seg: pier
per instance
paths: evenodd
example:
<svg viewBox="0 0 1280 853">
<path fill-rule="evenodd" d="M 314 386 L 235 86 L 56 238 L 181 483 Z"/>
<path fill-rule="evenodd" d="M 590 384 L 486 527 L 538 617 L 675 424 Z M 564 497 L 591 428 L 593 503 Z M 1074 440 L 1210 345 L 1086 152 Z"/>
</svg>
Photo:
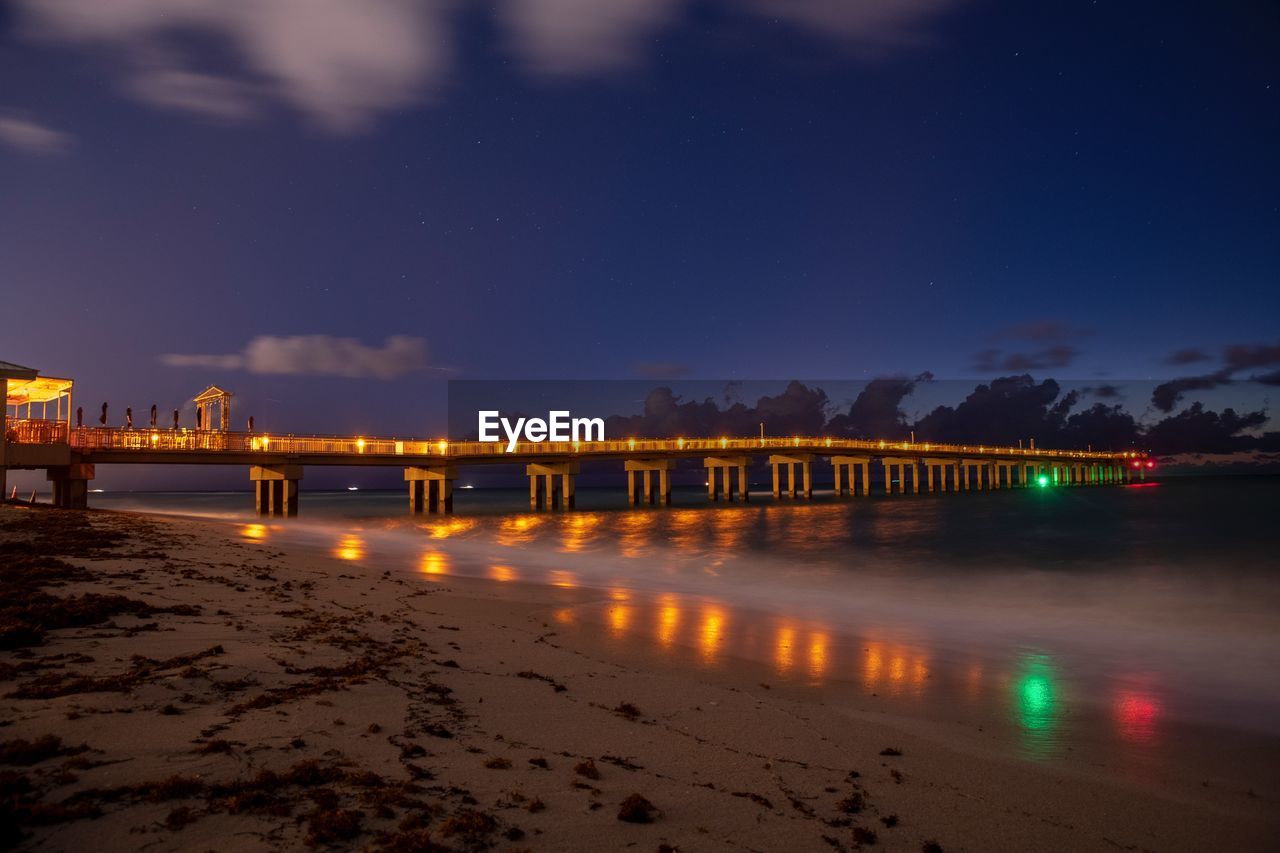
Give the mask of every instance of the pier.
<svg viewBox="0 0 1280 853">
<path fill-rule="evenodd" d="M 394 467 L 403 469 L 410 513 L 452 513 L 454 482 L 468 466 L 522 465 L 529 482 L 531 508 L 572 510 L 575 505 L 575 483 L 583 462 L 618 462 L 618 488 L 626 488 L 630 506 L 671 503 L 672 473 L 683 460 L 698 460 L 705 471 L 709 502 L 747 501 L 749 467 L 762 460 L 771 467 L 773 499 L 804 500 L 813 497 L 814 466 L 830 466 L 837 497 L 863 498 L 872 494 L 871 472 L 882 466 L 884 493 L 963 492 L 1044 486 L 1096 486 L 1140 480 L 1154 463 L 1138 451 L 1109 452 L 836 438 L 821 436 L 757 437 L 635 438 L 572 442 L 517 442 L 510 453 L 505 442 L 235 432 L 228 429 L 230 396 L 223 391 L 216 426 L 212 422 L 209 390 L 196 398 L 204 428 L 83 426 L 72 423 L 72 381 L 38 376 L 35 371 L 0 362 L 0 386 L 7 403 L 0 431 L 0 490 L 8 469 L 44 469 L 52 486 L 54 504 L 70 508 L 86 508 L 90 484 L 99 465 L 235 465 L 247 467 L 259 516 L 292 517 L 300 512 L 299 487 L 308 466 Z"/>
</svg>

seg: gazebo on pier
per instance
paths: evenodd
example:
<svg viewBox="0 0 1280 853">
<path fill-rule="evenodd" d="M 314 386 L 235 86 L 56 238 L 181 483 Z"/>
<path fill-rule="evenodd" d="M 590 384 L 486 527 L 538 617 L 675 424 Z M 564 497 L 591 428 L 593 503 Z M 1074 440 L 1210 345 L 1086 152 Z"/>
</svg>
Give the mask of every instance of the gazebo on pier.
<svg viewBox="0 0 1280 853">
<path fill-rule="evenodd" d="M 0 360 L 0 395 L 4 400 L 4 407 L 0 414 L 0 501 L 7 494 L 7 465 L 14 462 L 12 444 L 45 448 L 53 445 L 68 446 L 71 425 L 73 380 L 43 376 L 36 370 Z"/>
<path fill-rule="evenodd" d="M 215 385 L 211 385 L 194 398 L 197 414 L 197 422 L 200 429 L 226 432 L 230 430 L 231 418 L 231 400 L 233 394 Z M 212 420 L 213 411 L 216 406 L 219 417 L 218 426 L 214 426 Z"/>
</svg>

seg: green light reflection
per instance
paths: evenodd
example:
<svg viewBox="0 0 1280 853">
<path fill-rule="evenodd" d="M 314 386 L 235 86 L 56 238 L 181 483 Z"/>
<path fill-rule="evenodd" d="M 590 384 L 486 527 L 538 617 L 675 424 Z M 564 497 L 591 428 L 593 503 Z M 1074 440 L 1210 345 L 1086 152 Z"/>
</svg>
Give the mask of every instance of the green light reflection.
<svg viewBox="0 0 1280 853">
<path fill-rule="evenodd" d="M 1043 653 L 1024 654 L 1019 660 L 1018 674 L 1014 682 L 1014 700 L 1016 721 L 1022 730 L 1021 747 L 1024 754 L 1033 759 L 1040 760 L 1052 758 L 1061 748 L 1059 733 L 1061 710 L 1057 675 L 1051 658 Z"/>
</svg>

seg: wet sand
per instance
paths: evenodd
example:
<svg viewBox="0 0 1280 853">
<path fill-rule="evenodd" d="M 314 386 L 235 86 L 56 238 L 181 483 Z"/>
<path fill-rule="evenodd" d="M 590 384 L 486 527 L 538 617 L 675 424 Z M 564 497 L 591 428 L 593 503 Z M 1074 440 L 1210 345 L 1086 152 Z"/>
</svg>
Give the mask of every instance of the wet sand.
<svg viewBox="0 0 1280 853">
<path fill-rule="evenodd" d="M 1029 715 L 1011 729 L 978 700 L 966 706 L 963 677 L 946 690 L 932 682 L 927 707 L 910 704 L 917 664 L 909 645 L 873 649 L 856 639 L 819 635 L 798 623 L 768 662 L 738 658 L 718 646 L 724 623 L 754 617 L 605 590 L 458 577 L 424 567 L 416 574 L 394 571 L 360 555 L 241 540 L 229 524 L 105 512 L 76 512 L 0 509 L 5 614 L 0 662 L 0 773 L 5 801 L 0 842 L 35 849 L 268 849 L 327 844 L 364 849 L 662 849 L 839 850 L 873 846 L 891 850 L 1266 850 L 1280 841 L 1273 739 L 1244 732 L 1167 727 L 1162 735 L 1188 745 L 1172 759 L 1153 763 L 1103 737 L 1079 739 L 1066 751 L 1034 736 L 1042 696 L 1027 695 Z M 817 677 L 837 654 L 861 660 L 865 682 Z M 1136 688 L 1131 733 L 1142 739 L 1145 714 Z M 935 661 L 917 676 L 934 680 Z"/>
</svg>

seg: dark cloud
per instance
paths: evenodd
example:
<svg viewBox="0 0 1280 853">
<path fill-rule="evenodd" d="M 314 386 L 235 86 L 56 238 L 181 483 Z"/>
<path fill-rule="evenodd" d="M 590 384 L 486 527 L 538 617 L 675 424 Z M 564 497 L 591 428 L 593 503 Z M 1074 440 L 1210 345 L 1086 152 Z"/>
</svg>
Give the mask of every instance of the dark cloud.
<svg viewBox="0 0 1280 853">
<path fill-rule="evenodd" d="M 1062 432 L 1063 445 L 1069 448 L 1126 449 L 1136 446 L 1141 436 L 1141 430 L 1134 417 L 1119 405 L 1108 406 L 1101 403 L 1096 403 L 1091 407 L 1067 417 Z"/>
<path fill-rule="evenodd" d="M 1081 390 L 1081 394 L 1090 394 L 1101 399 L 1114 399 L 1122 396 L 1120 389 L 1116 385 L 1104 384 L 1103 385 L 1088 387 Z"/>
<path fill-rule="evenodd" d="M 1146 431 L 1145 441 L 1152 451 L 1161 455 L 1181 453 L 1227 453 L 1255 448 L 1260 442 L 1259 437 L 1241 434 L 1248 430 L 1255 429 L 1269 421 L 1266 412 L 1262 410 L 1238 414 L 1230 407 L 1220 413 L 1207 410 L 1198 401 L 1183 411 L 1159 421 Z"/>
<path fill-rule="evenodd" d="M 712 437 L 722 435 L 750 436 L 758 433 L 761 422 L 769 435 L 817 435 L 822 433 L 827 417 L 828 397 L 822 389 L 812 389 L 797 381 L 792 381 L 780 395 L 761 397 L 753 407 L 739 402 L 727 403 L 723 408 L 710 398 L 685 401 L 668 387 L 656 388 L 646 396 L 642 413 L 634 416 L 613 416 L 606 419 L 605 427 L 606 435 L 669 438 L 684 436 Z"/>
<path fill-rule="evenodd" d="M 669 362 L 641 362 L 634 365 L 633 369 L 636 375 L 648 379 L 676 379 L 688 376 L 692 371 L 691 367 L 685 364 Z"/>
<path fill-rule="evenodd" d="M 1165 363 L 1172 365 L 1184 365 L 1202 362 L 1210 360 L 1210 356 L 1202 349 L 1193 347 L 1180 349 L 1172 353 L 1165 359 Z"/>
<path fill-rule="evenodd" d="M 769 435 L 825 435 L 850 438 L 900 440 L 915 432 L 916 440 L 968 444 L 1035 444 L 1042 447 L 1106 450 L 1146 449 L 1158 455 L 1280 451 L 1280 432 L 1255 433 L 1269 421 L 1265 411 L 1207 410 L 1199 401 L 1145 429 L 1122 405 L 1098 403 L 1074 412 L 1084 395 L 1115 396 L 1120 392 L 1112 385 L 1065 393 L 1052 378 L 1038 382 L 1026 374 L 1001 377 L 976 386 L 957 406 L 939 406 L 913 423 L 904 414 L 903 403 L 921 384 L 934 378 L 928 373 L 913 378 L 879 378 L 868 383 L 846 411 L 826 419 L 830 399 L 824 390 L 792 380 L 779 395 L 760 397 L 753 406 L 734 400 L 728 391 L 722 399 L 683 400 L 668 387 L 657 387 L 647 395 L 641 415 L 606 419 L 607 436 L 706 437 L 755 434 L 763 422 Z M 1205 382 L 1222 382 L 1220 375 Z"/>
<path fill-rule="evenodd" d="M 1186 391 L 1207 390 L 1231 383 L 1230 371 L 1224 369 L 1211 374 L 1176 379 L 1157 385 L 1152 394 L 1152 405 L 1160 411 L 1171 412 L 1183 398 Z"/>
<path fill-rule="evenodd" d="M 1280 344 L 1273 345 L 1237 345 L 1229 346 L 1224 349 L 1224 360 L 1227 369 L 1233 372 L 1247 369 L 1267 367 L 1280 364 Z"/>
<path fill-rule="evenodd" d="M 1011 444 L 1033 440 L 1043 446 L 1052 446 L 1059 437 L 1064 425 L 1066 412 L 1075 401 L 1074 394 L 1059 400 L 1060 387 L 1052 378 L 1037 383 L 1030 375 L 999 377 L 988 384 L 979 384 L 957 407 L 939 406 L 915 423 L 917 440 L 964 443 Z"/>
<path fill-rule="evenodd" d="M 932 374 L 925 373 L 915 379 L 895 378 L 871 380 L 850 406 L 849 412 L 836 415 L 826 426 L 826 432 L 833 436 L 846 438 L 899 440 L 908 437 L 911 428 L 901 407 L 902 400 L 912 393 L 919 382 L 932 380 Z"/>
<path fill-rule="evenodd" d="M 1077 349 L 1067 344 L 1058 344 L 1035 352 L 1025 353 L 1006 353 L 996 349 L 982 350 L 975 354 L 975 370 L 982 373 L 1040 370 L 1066 367 L 1073 363 L 1080 353 Z"/>
<path fill-rule="evenodd" d="M 1208 390 L 1235 382 L 1234 374 L 1245 370 L 1269 367 L 1280 364 L 1280 344 L 1238 344 L 1225 347 L 1223 351 L 1223 367 L 1212 373 L 1196 376 L 1178 378 L 1158 385 L 1153 391 L 1152 404 L 1162 412 L 1171 412 L 1184 397 L 1185 391 Z M 1199 349 L 1184 349 L 1174 353 L 1166 360 L 1172 364 L 1184 364 L 1207 359 L 1206 355 Z M 1249 381 L 1254 381 L 1269 385 L 1280 385 L 1280 370 L 1249 377 Z"/>
</svg>

